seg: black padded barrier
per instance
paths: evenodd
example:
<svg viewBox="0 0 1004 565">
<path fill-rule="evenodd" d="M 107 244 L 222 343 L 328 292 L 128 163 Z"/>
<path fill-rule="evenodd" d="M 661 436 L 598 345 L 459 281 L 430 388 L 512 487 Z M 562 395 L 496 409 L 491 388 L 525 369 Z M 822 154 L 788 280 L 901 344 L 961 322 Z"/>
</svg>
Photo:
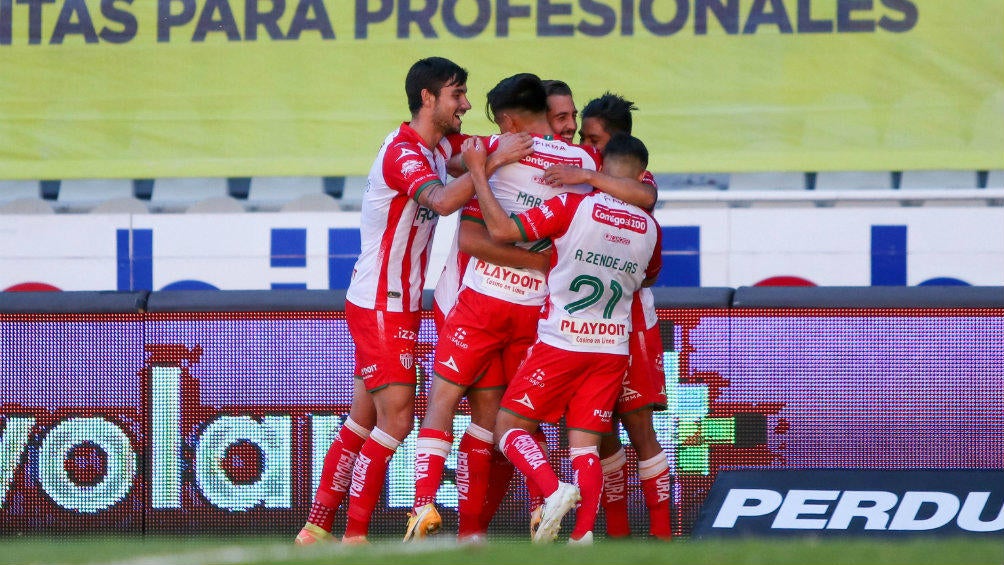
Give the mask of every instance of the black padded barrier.
<svg viewBox="0 0 1004 565">
<path fill-rule="evenodd" d="M 253 290 L 207 291 L 203 290 L 151 292 L 147 305 L 147 311 L 153 313 L 178 312 L 294 312 L 343 311 L 345 304 L 345 290 L 321 290 L 278 289 L 274 290 Z"/>
<path fill-rule="evenodd" d="M 688 288 L 652 287 L 656 308 L 690 309 L 707 308 L 729 308 L 735 291 L 731 288 L 723 287 L 704 287 Z"/>
<path fill-rule="evenodd" d="M 0 313 L 17 314 L 60 314 L 64 313 L 87 314 L 117 314 L 140 313 L 145 311 L 147 300 L 150 293 L 146 291 L 125 292 L 111 291 L 54 291 L 52 292 L 0 292 Z"/>
</svg>

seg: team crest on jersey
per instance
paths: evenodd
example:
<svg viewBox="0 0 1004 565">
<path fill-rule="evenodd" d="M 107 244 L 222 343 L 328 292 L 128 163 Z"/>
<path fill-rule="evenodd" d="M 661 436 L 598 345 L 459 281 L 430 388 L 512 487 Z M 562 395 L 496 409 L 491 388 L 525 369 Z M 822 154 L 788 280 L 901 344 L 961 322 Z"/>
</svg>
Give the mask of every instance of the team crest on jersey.
<svg viewBox="0 0 1004 565">
<path fill-rule="evenodd" d="M 400 355 L 400 361 L 402 366 L 407 370 L 413 369 L 414 363 L 414 355 L 410 352 L 402 352 Z"/>
<path fill-rule="evenodd" d="M 423 168 L 423 163 L 418 159 L 411 159 L 406 161 L 400 165 L 402 174 L 403 176 L 407 177 L 412 175 Z"/>
</svg>

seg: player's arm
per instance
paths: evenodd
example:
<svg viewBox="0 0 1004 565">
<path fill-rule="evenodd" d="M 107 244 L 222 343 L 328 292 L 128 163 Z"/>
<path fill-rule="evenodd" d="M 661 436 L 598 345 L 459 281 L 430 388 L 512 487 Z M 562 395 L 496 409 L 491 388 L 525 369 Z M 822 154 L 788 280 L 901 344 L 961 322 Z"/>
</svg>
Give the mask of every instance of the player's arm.
<svg viewBox="0 0 1004 565">
<path fill-rule="evenodd" d="M 440 215 L 448 215 L 462 208 L 474 194 L 473 182 L 469 174 L 463 174 L 447 184 L 431 183 L 416 195 L 416 201 L 423 206 L 432 210 Z M 489 170 L 489 175 L 502 166 L 516 162 L 532 153 L 533 140 L 529 134 L 507 134 L 500 136 L 498 145 L 494 152 L 487 158 L 486 165 Z M 470 140 L 476 138 L 469 138 L 464 143 Z"/>
<path fill-rule="evenodd" d="M 588 184 L 618 199 L 646 210 L 651 210 L 655 205 L 657 198 L 657 190 L 655 186 L 632 178 L 617 177 L 598 171 L 591 170 L 572 165 L 553 165 L 546 170 L 544 176 L 545 180 L 553 185 L 574 184 Z"/>
<path fill-rule="evenodd" d="M 485 148 L 482 142 L 475 137 L 464 142 L 463 149 L 464 159 L 468 166 L 483 217 L 488 231 L 493 239 L 504 242 L 524 241 L 525 237 L 516 221 L 509 216 L 501 206 L 492 192 L 488 182 L 488 175 L 485 169 L 487 157 Z"/>
<path fill-rule="evenodd" d="M 655 227 L 657 236 L 652 255 L 647 266 L 645 273 L 645 277 L 640 285 L 643 287 L 650 287 L 654 285 L 657 279 L 662 266 L 662 230 L 660 225 L 653 219 L 652 223 Z"/>
<path fill-rule="evenodd" d="M 507 243 L 502 243 L 492 239 L 482 219 L 468 217 L 462 217 L 459 227 L 459 247 L 462 252 L 497 265 L 525 269 L 534 269 L 541 272 L 547 272 L 550 266 L 550 250 L 543 252 L 535 252 Z"/>
</svg>

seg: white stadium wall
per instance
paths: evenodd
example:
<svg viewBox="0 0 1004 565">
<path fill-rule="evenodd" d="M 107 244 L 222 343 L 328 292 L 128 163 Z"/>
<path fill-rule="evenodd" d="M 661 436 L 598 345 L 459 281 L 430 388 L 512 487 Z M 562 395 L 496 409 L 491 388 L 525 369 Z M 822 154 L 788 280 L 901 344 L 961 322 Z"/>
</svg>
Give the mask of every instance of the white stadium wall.
<svg viewBox="0 0 1004 565">
<path fill-rule="evenodd" d="M 152 290 L 211 288 L 225 290 L 285 288 L 333 289 L 346 288 L 358 249 L 358 212 L 329 213 L 53 215 L 5 216 L 0 235 L 0 290 Z M 1004 285 L 1004 207 L 887 207 L 883 208 L 787 208 L 658 209 L 656 216 L 664 229 L 664 269 L 658 286 L 695 287 L 733 287 L 776 284 L 797 284 L 821 286 L 913 286 L 931 284 Z M 456 216 L 441 219 L 426 287 L 434 287 L 456 228 Z"/>
</svg>

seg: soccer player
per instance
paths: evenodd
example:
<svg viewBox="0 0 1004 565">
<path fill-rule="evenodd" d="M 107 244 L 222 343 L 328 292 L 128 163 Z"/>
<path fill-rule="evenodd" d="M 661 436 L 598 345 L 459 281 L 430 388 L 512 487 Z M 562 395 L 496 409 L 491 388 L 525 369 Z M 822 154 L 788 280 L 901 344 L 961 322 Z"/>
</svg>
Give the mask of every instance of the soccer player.
<svg viewBox="0 0 1004 565">
<path fill-rule="evenodd" d="M 533 481 L 545 496 L 542 520 L 533 541 L 549 542 L 556 538 L 562 517 L 581 499 L 570 543 L 590 544 L 603 481 L 598 451 L 601 436 L 611 432 L 612 412 L 628 367 L 632 296 L 640 287 L 653 283 L 661 265 L 660 229 L 648 212 L 598 191 L 586 195 L 566 192 L 512 218 L 496 199 L 484 173 L 478 170 L 485 151 L 476 139 L 464 143 L 463 154 L 471 170 L 482 212 L 491 236 L 501 241 L 524 241 L 550 237 L 555 247 L 547 280 L 549 292 L 543 316 L 539 321 L 537 339 L 506 391 L 494 429 L 498 447 L 520 471 Z M 531 434 L 542 421 L 554 423 L 565 416 L 571 460 L 578 486 L 561 482 Z M 608 143 L 604 166 L 610 175 L 641 179 L 647 166 L 648 152 L 638 139 L 621 134 Z"/>
<path fill-rule="evenodd" d="M 346 296 L 346 318 L 355 346 L 355 375 L 352 404 L 349 415 L 325 457 L 320 483 L 306 524 L 295 539 L 302 546 L 329 537 L 335 512 L 349 494 L 348 522 L 343 543 L 364 543 L 367 535 L 370 517 L 382 490 L 389 459 L 412 428 L 416 379 L 414 359 L 426 265 L 438 216 L 455 212 L 469 200 L 474 192 L 469 174 L 444 184 L 451 146 L 443 137 L 460 131 L 463 116 L 471 107 L 467 97 L 467 71 L 448 59 L 434 57 L 418 60 L 407 73 L 405 87 L 411 119 L 387 135 L 370 171 L 361 214 L 361 249 Z M 529 140 L 512 136 L 501 141 L 490 168 L 519 159 L 529 153 Z"/>
<path fill-rule="evenodd" d="M 671 481 L 667 457 L 655 433 L 652 416 L 654 410 L 665 410 L 667 406 L 662 359 L 662 344 L 651 290 L 644 288 L 635 297 L 630 370 L 616 408 L 617 418 L 624 427 L 638 456 L 638 471 L 649 518 L 649 534 L 657 539 L 671 540 Z M 609 537 L 626 537 L 630 535 L 627 510 L 626 474 L 624 469 L 627 458 L 618 434 L 603 437 L 600 447 L 604 477 L 603 505 Z M 587 104 L 582 111 L 582 142 L 604 152 L 612 136 L 620 133 L 631 134 L 632 112 L 637 109 L 633 102 L 609 92 Z M 553 167 L 546 176 L 554 182 L 604 182 L 603 174 L 569 167 Z M 642 181 L 655 188 L 655 179 L 647 170 Z"/>
<path fill-rule="evenodd" d="M 416 498 L 405 541 L 423 537 L 439 529 L 442 522 L 434 503 L 453 438 L 451 434 L 455 409 L 464 395 L 483 401 L 476 411 L 472 402 L 472 422 L 460 444 L 458 476 L 479 478 L 457 486 L 461 492 L 459 538 L 466 541 L 480 540 L 490 518 L 483 515 L 490 483 L 484 479 L 492 474 L 494 417 L 504 388 L 535 338 L 540 309 L 547 295 L 543 264 L 536 268 L 514 269 L 485 259 L 479 251 L 486 241 L 497 246 L 487 234 L 475 202 L 464 209 L 459 228 L 460 251 L 471 256 L 463 274 L 463 287 L 445 321 L 435 355 L 434 377 L 428 396 L 428 408 L 420 429 L 416 455 Z M 488 93 L 487 108 L 502 132 L 532 133 L 534 153 L 519 162 L 503 166 L 491 175 L 493 188 L 511 212 L 521 212 L 560 192 L 575 191 L 588 194 L 593 188 L 586 185 L 554 187 L 541 178 L 546 167 L 555 163 L 573 163 L 588 169 L 598 169 L 597 153 L 554 139 L 546 117 L 547 97 L 541 80 L 535 75 L 524 73 L 505 78 Z M 550 242 L 529 242 L 518 246 L 525 251 L 544 250 Z M 499 135 L 480 141 L 494 152 Z M 492 487 L 504 494 L 508 481 L 505 477 Z M 501 370 L 484 370 L 501 359 Z"/>
<path fill-rule="evenodd" d="M 578 112 L 576 108 L 571 90 L 567 83 L 559 80 L 543 80 L 547 97 L 547 119 L 555 135 L 569 144 L 573 144 L 578 127 L 577 120 Z"/>
</svg>

